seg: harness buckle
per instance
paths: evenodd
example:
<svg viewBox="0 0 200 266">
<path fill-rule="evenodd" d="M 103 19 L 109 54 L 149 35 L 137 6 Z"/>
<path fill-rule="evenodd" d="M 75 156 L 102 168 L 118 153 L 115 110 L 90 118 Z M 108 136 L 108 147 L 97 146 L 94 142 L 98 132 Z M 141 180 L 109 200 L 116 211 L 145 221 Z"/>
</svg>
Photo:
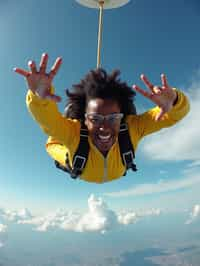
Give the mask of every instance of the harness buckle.
<svg viewBox="0 0 200 266">
<path fill-rule="evenodd" d="M 130 167 L 134 159 L 134 156 L 132 151 L 128 151 L 128 152 L 123 153 L 123 160 L 125 164 L 128 168 Z"/>
<path fill-rule="evenodd" d="M 73 162 L 73 167 L 71 168 L 75 169 L 73 168 L 77 169 L 81 169 L 81 171 L 84 167 L 85 161 L 86 163 L 86 158 L 82 156 L 78 155 L 76 155 Z"/>
</svg>

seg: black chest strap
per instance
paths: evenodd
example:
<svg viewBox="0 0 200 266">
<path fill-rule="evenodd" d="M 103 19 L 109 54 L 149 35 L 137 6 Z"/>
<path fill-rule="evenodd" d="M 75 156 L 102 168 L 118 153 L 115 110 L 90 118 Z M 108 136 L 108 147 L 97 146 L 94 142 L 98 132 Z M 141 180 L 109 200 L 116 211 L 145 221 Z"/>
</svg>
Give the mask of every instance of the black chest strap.
<svg viewBox="0 0 200 266">
<path fill-rule="evenodd" d="M 118 137 L 119 144 L 121 157 L 122 161 L 126 168 L 124 175 L 126 175 L 127 171 L 127 170 L 132 169 L 133 171 L 137 171 L 136 165 L 134 163 L 135 155 L 133 146 L 131 142 L 129 133 L 127 123 L 121 123 L 120 127 L 120 131 Z"/>
<path fill-rule="evenodd" d="M 73 158 L 72 167 L 70 166 L 69 161 L 68 154 L 66 154 L 66 167 L 63 167 L 59 162 L 55 161 L 56 167 L 64 171 L 69 173 L 73 179 L 75 179 L 82 174 L 82 172 L 86 165 L 88 157 L 89 151 L 88 135 L 88 131 L 86 128 L 82 127 L 80 130 L 80 140 L 79 145 Z"/>
</svg>

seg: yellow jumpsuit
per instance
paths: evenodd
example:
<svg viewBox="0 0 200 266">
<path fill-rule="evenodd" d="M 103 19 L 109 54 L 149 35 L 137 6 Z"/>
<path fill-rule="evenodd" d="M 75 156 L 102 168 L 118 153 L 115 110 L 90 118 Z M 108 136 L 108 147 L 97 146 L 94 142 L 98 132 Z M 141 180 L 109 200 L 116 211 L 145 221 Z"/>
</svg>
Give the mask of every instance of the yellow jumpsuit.
<svg viewBox="0 0 200 266">
<path fill-rule="evenodd" d="M 32 115 L 42 129 L 49 137 L 46 144 L 46 149 L 48 153 L 54 160 L 58 161 L 61 165 L 65 166 L 66 153 L 68 153 L 70 166 L 72 164 L 72 160 L 80 140 L 80 123 L 78 120 L 74 119 L 65 118 L 59 111 L 56 104 L 53 101 L 41 99 L 29 90 L 26 99 L 27 106 Z M 159 121 L 155 121 L 156 116 L 161 109 L 157 106 L 142 114 L 136 115 L 129 115 L 125 118 L 128 125 L 130 137 L 135 151 L 140 140 L 147 135 L 155 132 L 163 128 L 169 127 L 175 124 L 185 116 L 189 111 L 189 102 L 186 96 L 181 91 L 177 90 L 178 96 L 178 101 L 169 112 L 164 115 L 163 120 Z M 89 182 L 101 183 L 111 181 L 120 177 L 123 176 L 125 169 L 121 159 L 119 145 L 118 141 L 115 142 L 105 158 L 92 142 L 90 136 L 88 138 L 90 149 L 86 166 L 80 177 L 82 179 Z"/>
</svg>

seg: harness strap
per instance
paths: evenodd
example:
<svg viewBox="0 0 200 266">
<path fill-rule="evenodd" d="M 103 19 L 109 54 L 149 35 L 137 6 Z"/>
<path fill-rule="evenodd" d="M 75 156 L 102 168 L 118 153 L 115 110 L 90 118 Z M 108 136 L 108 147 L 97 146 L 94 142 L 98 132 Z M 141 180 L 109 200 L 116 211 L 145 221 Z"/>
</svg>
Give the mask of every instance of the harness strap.
<svg viewBox="0 0 200 266">
<path fill-rule="evenodd" d="M 123 122 L 120 126 L 120 129 L 118 137 L 119 144 L 122 161 L 126 168 L 124 175 L 126 175 L 126 173 L 128 169 L 132 169 L 133 171 L 137 171 L 136 165 L 133 162 L 135 158 L 135 155 L 133 146 L 131 142 L 129 133 L 127 124 Z"/>
<path fill-rule="evenodd" d="M 66 167 L 62 166 L 58 161 L 55 161 L 55 163 L 56 167 L 64 171 L 69 173 L 73 179 L 75 179 L 82 174 L 82 172 L 85 167 L 88 157 L 89 151 L 88 134 L 88 130 L 85 128 L 81 128 L 80 131 L 80 140 L 79 145 L 77 149 L 73 158 L 72 167 L 70 166 L 69 161 L 68 154 L 66 154 L 66 159 L 65 164 L 66 162 Z"/>
<path fill-rule="evenodd" d="M 66 164 L 70 170 L 71 177 L 75 179 L 79 176 L 80 176 L 82 172 L 85 167 L 88 158 L 89 150 L 88 135 L 88 131 L 86 128 L 82 127 L 80 131 L 80 140 L 79 145 L 73 158 L 72 169 L 69 165 L 69 162 L 68 157 L 67 155 Z"/>
</svg>

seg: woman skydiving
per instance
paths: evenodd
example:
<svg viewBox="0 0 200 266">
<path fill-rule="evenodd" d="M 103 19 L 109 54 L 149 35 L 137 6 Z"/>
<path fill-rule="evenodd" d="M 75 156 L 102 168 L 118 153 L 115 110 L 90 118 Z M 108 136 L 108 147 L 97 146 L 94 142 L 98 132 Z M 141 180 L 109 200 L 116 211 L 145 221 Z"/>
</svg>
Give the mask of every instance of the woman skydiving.
<svg viewBox="0 0 200 266">
<path fill-rule="evenodd" d="M 62 98 L 54 94 L 54 89 L 52 86 L 52 82 L 58 71 L 62 63 L 62 59 L 58 58 L 49 73 L 46 73 L 48 58 L 48 54 L 43 54 L 41 60 L 39 69 L 38 70 L 34 61 L 29 62 L 29 71 L 18 68 L 15 68 L 15 72 L 25 77 L 29 88 L 26 99 L 27 106 L 32 115 L 42 129 L 49 137 L 46 145 L 46 149 L 50 156 L 55 160 L 58 167 L 70 173 L 73 178 L 80 177 L 80 179 L 91 182 L 101 183 L 114 180 L 124 175 L 129 168 L 136 170 L 135 164 L 133 163 L 134 153 L 140 140 L 145 136 L 175 124 L 183 118 L 189 111 L 189 103 L 187 97 L 179 90 L 171 87 L 168 83 L 165 75 L 161 74 L 161 86 L 155 86 L 142 74 L 141 79 L 150 91 L 146 91 L 133 84 L 133 89 L 119 79 L 119 71 L 115 71 L 111 74 L 107 74 L 105 70 L 101 69 L 92 70 L 83 78 L 79 84 L 73 85 L 72 91 L 67 91 L 68 100 L 67 109 L 64 116 L 58 111 L 57 104 Z M 135 109 L 133 102 L 135 94 L 135 90 L 153 102 L 156 106 L 142 114 L 137 115 Z"/>
</svg>

